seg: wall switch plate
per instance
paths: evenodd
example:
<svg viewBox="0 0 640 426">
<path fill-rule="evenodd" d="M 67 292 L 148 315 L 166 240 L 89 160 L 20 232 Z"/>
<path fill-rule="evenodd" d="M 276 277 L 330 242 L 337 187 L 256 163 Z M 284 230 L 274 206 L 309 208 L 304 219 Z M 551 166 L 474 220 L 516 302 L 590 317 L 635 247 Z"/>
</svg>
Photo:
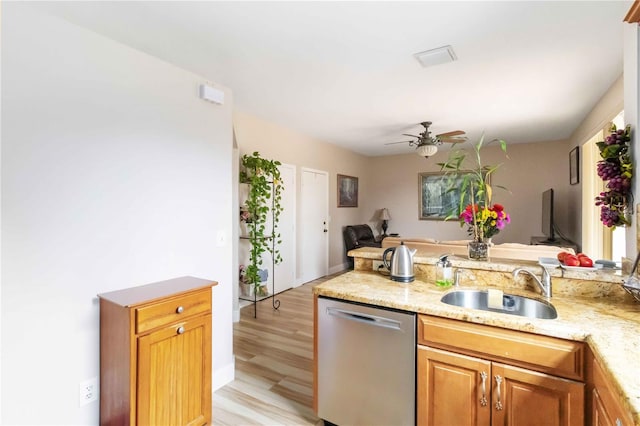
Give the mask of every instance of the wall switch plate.
<svg viewBox="0 0 640 426">
<path fill-rule="evenodd" d="M 98 383 L 98 379 L 99 378 L 95 377 L 82 382 L 79 385 L 79 405 L 83 406 L 98 400 L 99 390 Z"/>
</svg>

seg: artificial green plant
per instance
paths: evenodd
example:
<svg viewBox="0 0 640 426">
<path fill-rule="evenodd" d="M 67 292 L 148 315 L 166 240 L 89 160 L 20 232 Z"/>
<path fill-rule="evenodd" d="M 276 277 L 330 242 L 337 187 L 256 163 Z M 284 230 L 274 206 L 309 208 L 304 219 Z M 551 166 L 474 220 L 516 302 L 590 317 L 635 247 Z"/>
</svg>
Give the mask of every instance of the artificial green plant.
<svg viewBox="0 0 640 426">
<path fill-rule="evenodd" d="M 454 218 L 459 219 L 461 214 L 465 209 L 467 205 L 490 208 L 493 191 L 490 181 L 491 176 L 502 164 L 492 166 L 482 164 L 481 151 L 483 147 L 495 142 L 499 143 L 501 149 L 506 156 L 507 145 L 505 141 L 500 139 L 494 139 L 485 144 L 483 135 L 478 142 L 473 145 L 474 164 L 468 169 L 464 162 L 470 154 L 468 150 L 452 149 L 445 163 L 438 163 L 448 180 L 447 193 L 455 192 L 459 194 L 457 205 L 447 214 L 445 221 Z M 473 229 L 472 235 L 476 241 L 482 241 L 485 237 L 483 228 L 474 221 L 472 225 Z M 496 185 L 499 189 L 507 189 L 502 186 Z M 463 227 L 464 222 L 460 221 Z"/>
</svg>

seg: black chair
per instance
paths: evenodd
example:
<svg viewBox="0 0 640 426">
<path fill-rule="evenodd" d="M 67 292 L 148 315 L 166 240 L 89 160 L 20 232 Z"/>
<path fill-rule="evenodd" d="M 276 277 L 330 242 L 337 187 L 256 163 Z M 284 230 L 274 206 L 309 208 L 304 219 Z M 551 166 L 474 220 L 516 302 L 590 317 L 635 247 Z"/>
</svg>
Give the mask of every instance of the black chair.
<svg viewBox="0 0 640 426">
<path fill-rule="evenodd" d="M 381 240 L 375 238 L 372 230 L 369 225 L 365 224 L 360 225 L 345 226 L 343 233 L 345 245 L 345 254 L 349 252 L 350 250 L 362 247 L 381 247 Z M 354 265 L 353 257 L 347 256 L 350 269 L 353 269 Z"/>
</svg>

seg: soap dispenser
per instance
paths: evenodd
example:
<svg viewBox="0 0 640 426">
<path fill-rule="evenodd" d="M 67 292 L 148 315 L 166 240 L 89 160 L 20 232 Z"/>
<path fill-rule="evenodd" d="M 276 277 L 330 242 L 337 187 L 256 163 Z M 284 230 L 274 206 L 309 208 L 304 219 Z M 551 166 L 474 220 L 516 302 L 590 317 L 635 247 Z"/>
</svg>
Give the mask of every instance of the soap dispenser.
<svg viewBox="0 0 640 426">
<path fill-rule="evenodd" d="M 452 265 L 448 258 L 449 255 L 441 255 L 439 260 L 436 264 L 436 286 L 447 287 L 452 285 L 454 281 Z"/>
</svg>

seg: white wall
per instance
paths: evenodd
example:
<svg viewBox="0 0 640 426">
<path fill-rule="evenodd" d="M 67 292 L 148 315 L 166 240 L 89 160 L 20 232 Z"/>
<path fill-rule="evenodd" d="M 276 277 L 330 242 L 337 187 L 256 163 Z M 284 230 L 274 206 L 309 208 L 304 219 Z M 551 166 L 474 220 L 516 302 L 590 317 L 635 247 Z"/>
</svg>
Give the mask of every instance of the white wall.
<svg viewBox="0 0 640 426">
<path fill-rule="evenodd" d="M 98 403 L 78 407 L 78 382 L 99 375 L 99 311 L 95 294 L 184 275 L 191 275 L 219 281 L 213 292 L 213 342 L 214 386 L 233 377 L 232 332 L 232 178 L 232 96 L 225 88 L 226 105 L 220 106 L 198 99 L 197 86 L 205 79 L 154 58 L 60 20 L 35 13 L 27 4 L 4 2 L 2 20 L 2 424 L 98 424 Z M 228 239 L 221 248 L 215 244 L 218 231 L 224 232 Z"/>
</svg>

